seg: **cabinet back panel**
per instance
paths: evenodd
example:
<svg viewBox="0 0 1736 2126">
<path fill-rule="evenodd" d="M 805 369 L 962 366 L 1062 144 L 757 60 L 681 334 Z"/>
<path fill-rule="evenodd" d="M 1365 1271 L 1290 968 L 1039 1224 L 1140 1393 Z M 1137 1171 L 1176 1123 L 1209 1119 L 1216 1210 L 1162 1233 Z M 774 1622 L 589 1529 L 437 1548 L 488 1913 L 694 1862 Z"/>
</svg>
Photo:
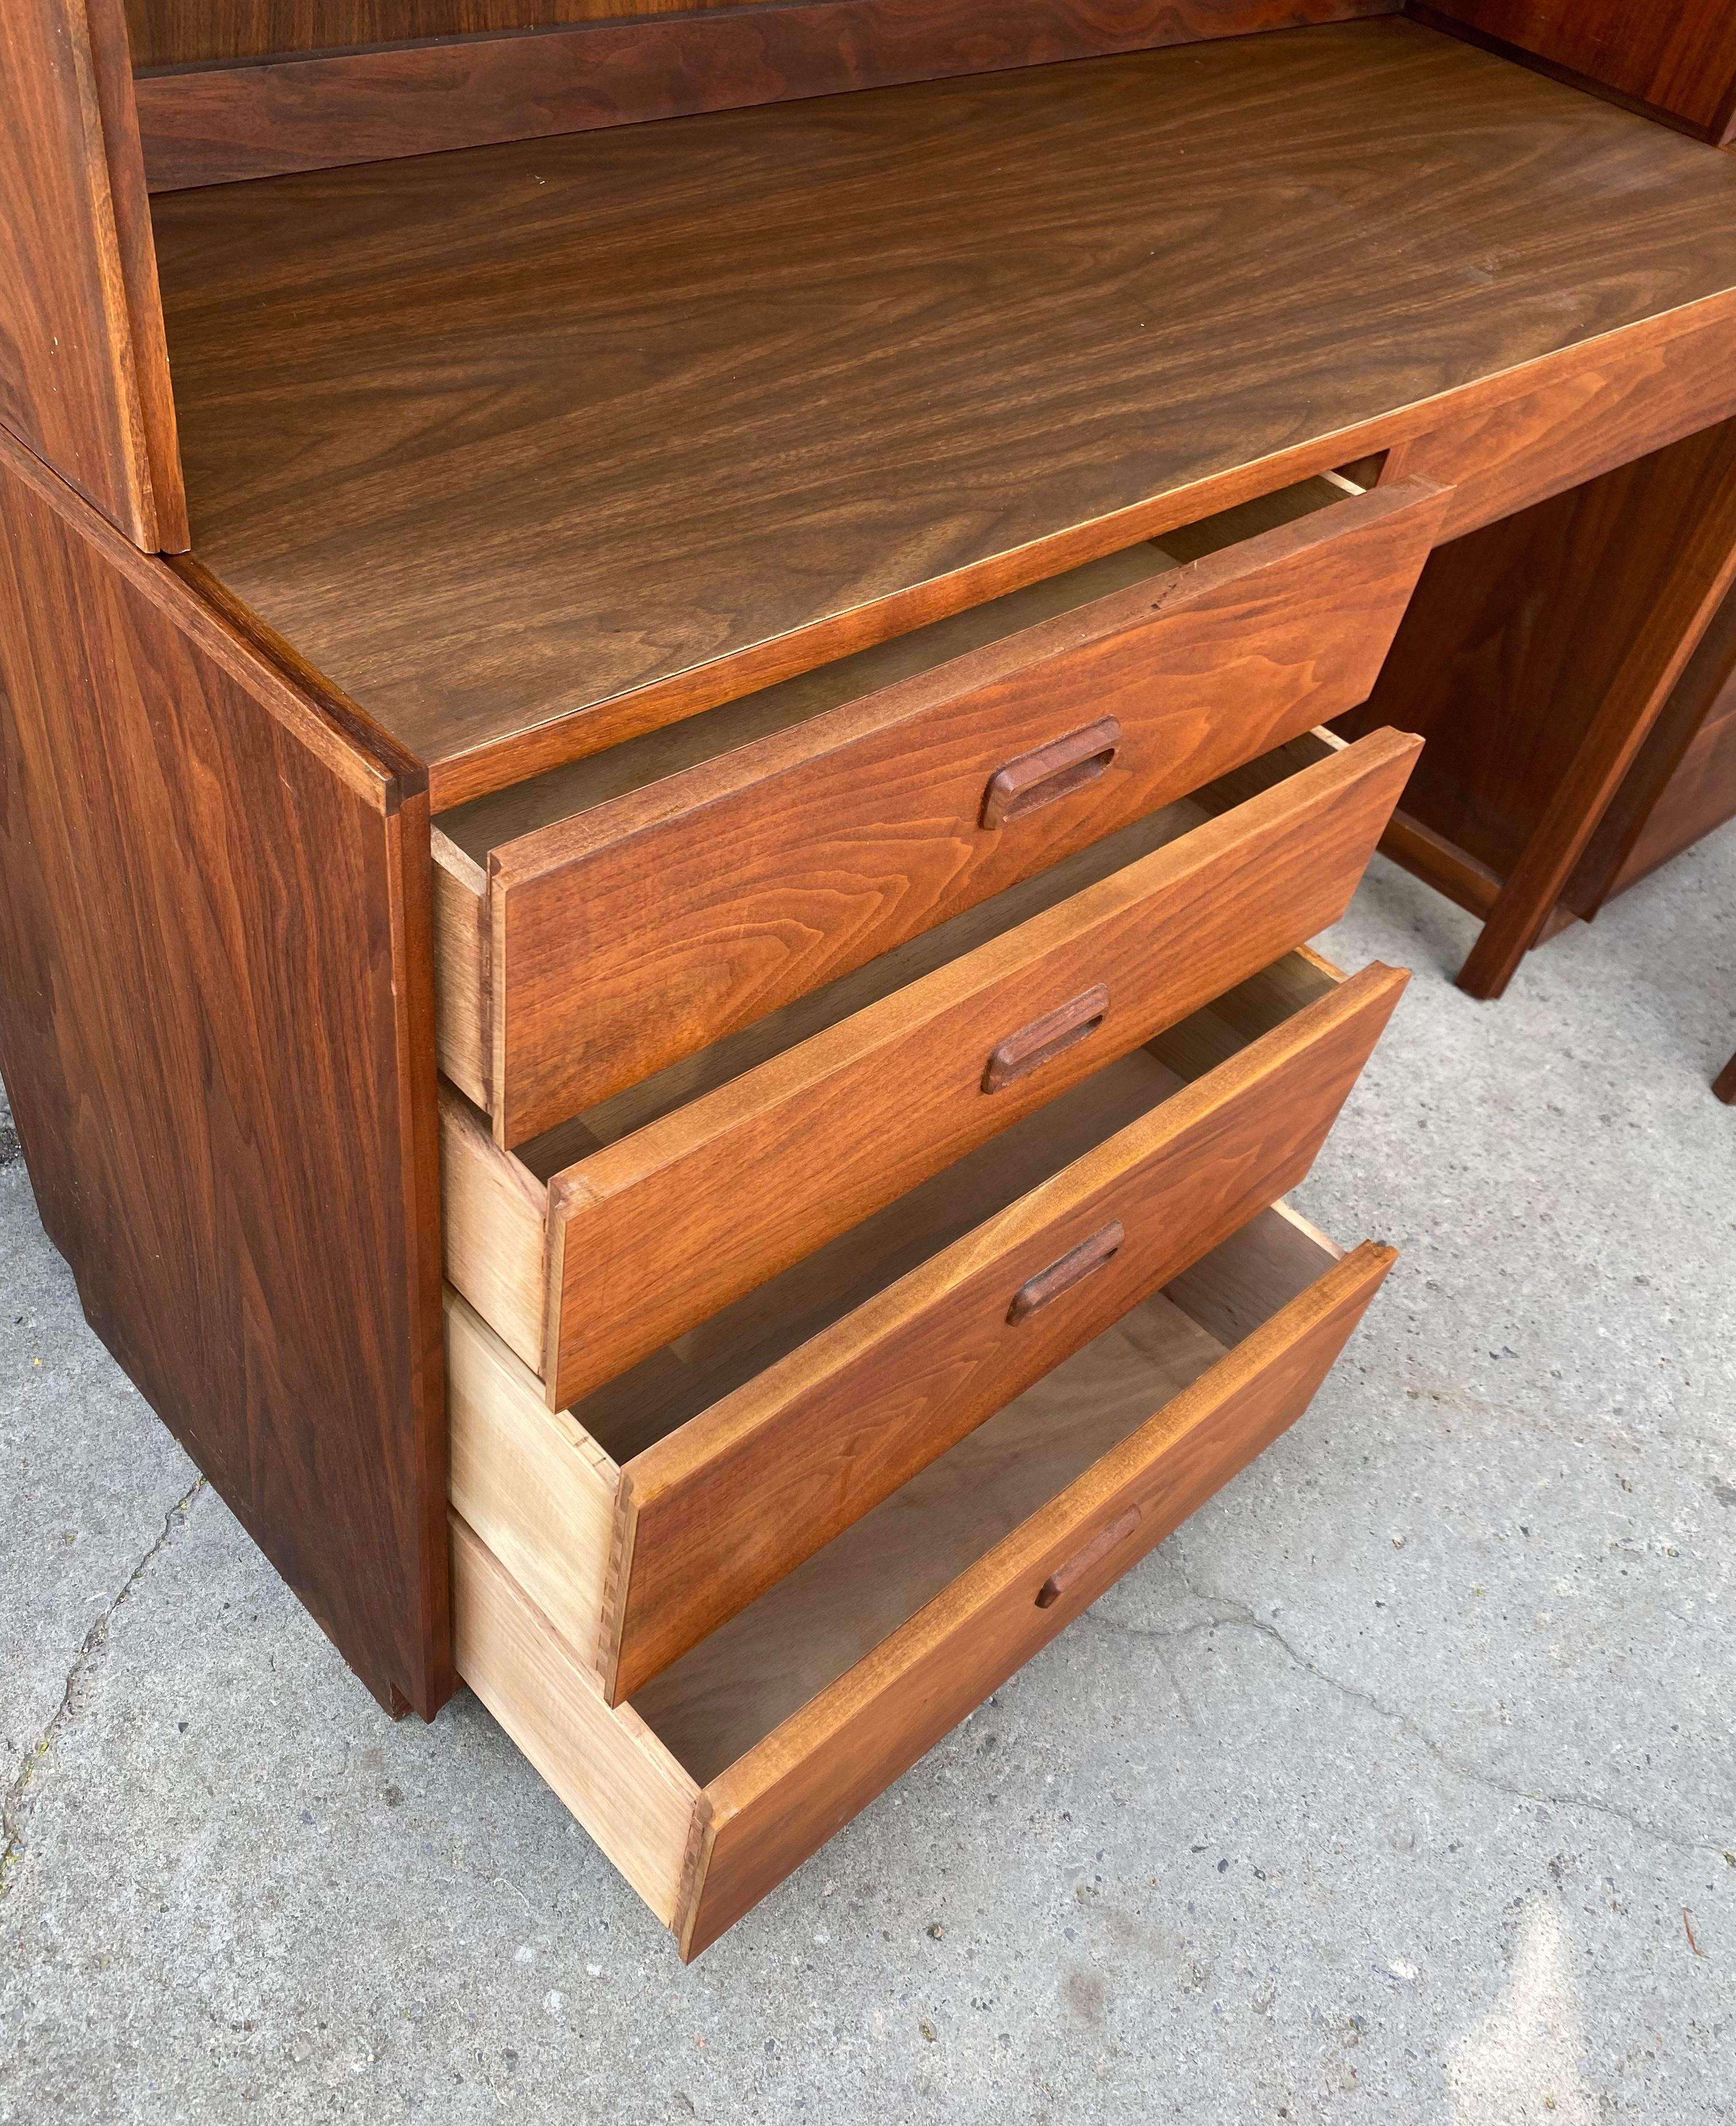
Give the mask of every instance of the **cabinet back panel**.
<svg viewBox="0 0 1736 2126">
<path fill-rule="evenodd" d="M 500 32 L 564 24 L 679 12 L 699 12 L 743 3 L 743 0 L 125 0 L 134 66 L 182 65 L 439 37 Z"/>
</svg>

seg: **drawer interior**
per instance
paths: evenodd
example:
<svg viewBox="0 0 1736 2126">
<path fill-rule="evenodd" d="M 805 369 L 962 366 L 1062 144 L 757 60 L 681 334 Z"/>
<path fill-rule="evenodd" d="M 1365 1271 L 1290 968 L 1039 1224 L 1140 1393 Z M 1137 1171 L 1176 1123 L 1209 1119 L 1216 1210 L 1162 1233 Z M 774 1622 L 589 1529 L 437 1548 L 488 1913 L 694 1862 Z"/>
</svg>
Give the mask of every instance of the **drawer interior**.
<svg viewBox="0 0 1736 2126">
<path fill-rule="evenodd" d="M 1225 1355 L 1227 1350 L 1331 1268 L 1342 1251 L 1281 1205 L 1269 1211 L 1057 1368 L 646 1686 L 630 1703 L 696 1782 L 706 1783 L 839 1677 L 1001 1540 Z"/>
<path fill-rule="evenodd" d="M 1301 1179 L 1404 983 L 1394 970 L 1370 966 L 1351 981 L 1300 948 L 1077 1085 L 705 1318 L 644 1344 L 576 1397 L 556 1396 L 455 1292 L 448 1306 L 452 1502 L 593 1667 L 612 1703 L 632 1692 L 930 1462 Z"/>
<path fill-rule="evenodd" d="M 1323 732 L 1307 735 L 1189 797 L 1163 808 L 1027 880 L 1024 880 L 838 979 L 690 1056 L 518 1146 L 515 1157 L 542 1183 L 588 1154 L 659 1119 L 964 956 L 1180 838 L 1224 810 L 1342 747 L 1342 740 Z"/>
<path fill-rule="evenodd" d="M 1211 1007 L 1103 1069 L 888 1207 L 573 1406 L 571 1415 L 617 1464 L 629 1461 L 1144 1114 L 1251 1040 L 1334 990 L 1337 975 L 1310 953 L 1295 952 Z"/>
<path fill-rule="evenodd" d="M 1219 813 L 1344 752 L 1342 740 L 1308 732 L 1196 794 L 1079 853 L 533 1139 L 514 1152 L 497 1146 L 484 1117 L 450 1084 L 441 1088 L 446 1275 L 525 1364 L 551 1382 L 551 1402 L 564 1406 L 819 1247 L 853 1221 L 841 1217 L 828 1223 L 818 1173 L 803 1203 L 812 1240 L 691 1312 L 664 1292 L 668 1328 L 613 1359 L 618 1337 L 578 1314 L 592 1236 L 568 1260 L 568 1228 L 581 1214 L 594 1235 L 606 1205 L 635 1248 L 650 1245 L 663 1221 L 645 1222 L 639 1190 L 623 1191 L 620 1175 L 691 1172 L 679 1159 L 689 1146 L 727 1145 L 734 1118 L 776 1094 L 786 1080 L 801 1085 L 856 1047 L 866 1012 L 897 1009 L 899 994 L 928 974 L 941 980 L 968 953 Z M 1002 1133 L 1044 1098 L 1036 1080 L 1009 1091 L 1006 1115 L 984 1113 L 979 1139 Z M 856 1213 L 856 1224 L 971 1149 L 967 1141 L 948 1158 L 936 1159 Z M 1054 1093 L 1088 1075 L 1094 1057 L 1080 1044 L 1052 1064 Z M 1010 1012 L 996 1039 L 1014 1032 L 1019 1015 Z M 793 1127 L 800 1102 L 785 1100 Z"/>
<path fill-rule="evenodd" d="M 1391 1265 L 1392 1250 L 1367 1242 L 1348 1255 L 1279 1202 L 1246 1223 L 758 1599 L 701 1641 L 625 1703 L 611 1705 L 581 1651 L 507 1553 L 474 1528 L 457 1502 L 452 1519 L 455 1642 L 460 1673 L 677 1937 L 689 1960 L 795 1867 L 1302 1414 Z"/>
<path fill-rule="evenodd" d="M 675 724 L 658 729 L 439 814 L 435 832 L 476 866 L 503 844 L 776 733 L 1141 581 L 1157 577 L 1366 491 L 1378 477 L 1382 460 L 1378 456 L 1296 484 L 952 615 Z"/>
</svg>

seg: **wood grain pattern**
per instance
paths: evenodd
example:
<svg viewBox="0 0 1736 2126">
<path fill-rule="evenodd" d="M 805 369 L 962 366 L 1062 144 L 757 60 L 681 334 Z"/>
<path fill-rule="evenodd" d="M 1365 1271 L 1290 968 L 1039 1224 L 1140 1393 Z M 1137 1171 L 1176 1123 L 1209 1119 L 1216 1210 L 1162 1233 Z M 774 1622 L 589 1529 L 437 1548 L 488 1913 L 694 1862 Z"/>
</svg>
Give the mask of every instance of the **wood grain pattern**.
<svg viewBox="0 0 1736 2126">
<path fill-rule="evenodd" d="M 550 1319 L 545 1374 L 552 1407 L 568 1404 L 1061 1092 L 1336 919 L 1347 904 L 1413 761 L 1416 740 L 1376 734 L 892 996 L 568 1169 L 550 1183 Z M 984 1059 L 1010 1025 L 1054 1006 L 1091 978 L 1106 980 L 1116 1000 L 1100 1036 L 1068 1050 L 1042 1071 L 992 1097 L 979 1091 Z"/>
<path fill-rule="evenodd" d="M 1344 979 L 1304 950 L 1295 952 L 1211 1003 L 1153 1043 L 1175 1066 L 1144 1050 L 1110 1065 L 562 1415 L 548 1411 L 540 1382 L 455 1292 L 447 1293 L 449 1395 L 453 1436 L 452 1496 L 469 1524 L 512 1571 L 560 1636 L 601 1670 L 599 1639 L 619 1588 L 646 1552 L 630 1558 L 621 1502 L 621 1471 L 805 1346 L 824 1343 L 836 1326 L 1116 1136 L 1144 1122 L 1190 1080 L 1239 1057 L 1248 1047 L 1335 994 Z M 1245 1272 L 1229 1271 L 1233 1285 L 1267 1300 L 1285 1265 L 1267 1248 L 1253 1248 Z M 469 1147 L 507 1161 L 473 1127 Z M 1311 1251 L 1309 1269 L 1282 1295 L 1287 1298 L 1319 1270 Z M 448 1187 L 462 1141 L 448 1133 Z M 1215 1250 L 1214 1259 L 1242 1250 L 1240 1240 Z M 1331 1245 L 1310 1232 L 1307 1249 Z"/>
<path fill-rule="evenodd" d="M 1381 840 L 1381 852 L 1469 913 L 1485 920 L 1499 894 L 1501 876 L 1442 834 L 1421 822 L 1402 807 L 1396 810 Z"/>
<path fill-rule="evenodd" d="M 491 931 L 485 866 L 494 849 L 786 731 L 1051 618 L 1137 583 L 1150 583 L 1182 565 L 1165 548 L 1144 541 L 789 679 L 446 811 L 435 822 L 435 854 L 460 891 L 450 895 L 444 923 L 436 904 L 436 941 L 443 990 L 460 999 L 443 1028 L 442 1057 L 485 1076 L 492 1063 L 492 1033 L 488 1020 Z M 1248 538 L 1288 520 L 1277 497 L 1226 513 Z M 1307 503 L 1323 508 L 1343 498 L 1323 480 L 1305 484 Z"/>
<path fill-rule="evenodd" d="M 836 1683 L 1034 1513 L 1039 1512 L 1147 1419 L 1221 1359 L 1223 1349 L 1160 1293 L 1151 1297 L 957 1445 L 653 1683 L 634 1703 L 692 1776 L 710 1782 Z"/>
<path fill-rule="evenodd" d="M 0 442 L 0 1061 L 45 1227 L 73 1268 L 92 1326 L 369 1686 L 390 1708 L 432 1715 L 451 1689 L 426 787 L 417 765 L 377 732 L 370 744 L 292 686 L 262 650 L 159 560 L 148 560 L 9 442 Z"/>
<path fill-rule="evenodd" d="M 1736 816 L 1736 715 L 1728 714 L 1701 725 L 1645 817 L 1610 886 L 1612 893 L 1622 891 Z"/>
<path fill-rule="evenodd" d="M 139 83 L 153 189 L 168 190 L 534 138 L 686 115 L 1394 12 L 1399 0 L 1127 0 L 1111 9 L 1082 0 L 1026 0 L 1015 11 L 987 0 L 816 0 L 816 4 L 665 9 L 580 0 L 526 9 L 542 34 L 513 34 L 517 23 L 466 20 L 466 27 L 507 32 L 461 39 L 425 29 L 427 3 L 417 15 L 395 7 L 393 36 L 441 39 L 309 55 L 319 44 L 366 47 L 371 36 L 325 36 L 300 19 L 272 62 L 150 75 Z M 514 7 L 479 10 L 473 1 L 456 12 L 511 14 Z"/>
<path fill-rule="evenodd" d="M 824 986 L 802 996 L 522 1144 L 518 1155 L 545 1181 L 604 1144 L 610 1145 L 738 1079 L 960 961 L 964 957 L 1184 839 L 1196 829 L 1265 790 L 1276 787 L 1326 755 L 1314 732 L 1243 768 L 1020 881 Z M 996 1032 L 994 1045 L 1028 1021 L 1016 1013 Z M 1080 994 L 1076 988 L 1061 992 L 1058 1003 Z"/>
<path fill-rule="evenodd" d="M 1279 1205 L 1233 1242 L 1257 1325 L 1229 1354 L 1168 1297 L 1153 1297 L 995 1418 L 629 1704 L 609 1709 L 592 1675 L 484 1543 L 453 1515 L 453 1576 L 459 1653 L 465 1679 L 693 1957 L 793 1868 L 1298 1415 L 1388 1270 L 1393 1250 L 1367 1245 L 1348 1257 Z M 1045 1606 L 1042 1588 L 1106 1528 L 1122 1527 L 1135 1511 L 1138 1525 Z"/>
<path fill-rule="evenodd" d="M 974 1428 L 1302 1179 L 1403 990 L 1405 976 L 1375 966 L 1159 1106 L 633 1461 L 624 1483 L 630 1563 L 616 1613 L 606 1620 L 600 1664 L 611 1699 L 629 1695 Z M 1041 1312 L 1015 1323 L 1007 1302 L 1025 1283 L 1111 1222 L 1122 1228 L 1113 1256 Z"/>
<path fill-rule="evenodd" d="M 518 1155 L 540 1177 L 549 1179 L 602 1144 L 611 1144 L 663 1117 L 922 980 L 1188 834 L 1240 798 L 1219 796 L 1221 782 L 1191 798 L 1179 800 L 925 932 L 851 972 L 681 1060 L 521 1146 Z"/>
<path fill-rule="evenodd" d="M 1165 1297 L 1220 1344 L 1230 1349 L 1254 1334 L 1282 1304 L 1300 1295 L 1322 1274 L 1325 1266 L 1345 1259 L 1347 1251 L 1282 1201 L 1230 1237 L 1167 1287 Z"/>
<path fill-rule="evenodd" d="M 178 421 L 168 365 L 154 243 L 125 18 L 120 0 L 83 0 L 119 274 L 139 426 L 134 448 L 141 451 L 149 484 L 149 536 L 139 542 L 174 555 L 186 552 L 191 542 L 178 443 Z"/>
<path fill-rule="evenodd" d="M 432 833 L 434 933 L 436 964 L 436 1046 L 441 1070 L 470 1099 L 486 1109 L 489 1100 L 493 1040 L 490 996 L 491 944 L 488 917 L 486 873 L 443 834 Z"/>
<path fill-rule="evenodd" d="M 1672 0 L 1668 6 L 1636 6 L 1629 0 L 1434 0 L 1427 14 L 1474 31 L 1673 116 L 1713 141 L 1723 139 L 1736 91 L 1736 14 L 1724 0 Z"/>
<path fill-rule="evenodd" d="M 1367 1245 L 1349 1258 L 1280 1205 L 1230 1243 L 1238 1258 L 1224 1278 L 1199 1265 L 1202 1295 L 1244 1287 L 1251 1333 L 1229 1353 L 1168 1295 L 1149 1299 L 650 1686 L 634 1705 L 608 1708 L 593 1676 L 507 1570 L 455 1514 L 451 1525 L 457 1643 L 465 1679 L 693 1956 L 1299 1415 L 1385 1275 L 1392 1251 Z M 1037 1599 L 1057 1571 L 1137 1510 L 1138 1526 L 1045 1606 Z"/>
<path fill-rule="evenodd" d="M 707 1784 L 710 1820 L 687 1896 L 681 1935 L 683 1958 L 695 1957 L 1200 1505 L 1301 1414 L 1366 1309 L 1393 1260 L 1391 1250 L 1366 1245 L 1335 1267 L 1002 1542 L 833 1685 Z M 1139 1528 L 1050 1606 L 1035 1603 L 1044 1583 L 1097 1530 L 1138 1505 Z"/>
<path fill-rule="evenodd" d="M 1108 1137 L 1144 1118 L 1179 1089 L 1184 1081 L 1141 1049 L 1111 1065 L 752 1292 L 574 1406 L 573 1415 L 619 1462 L 630 1462 L 866 1305 L 1075 1161 L 1092 1155 Z"/>
<path fill-rule="evenodd" d="M 186 547 L 186 521 L 140 149 L 132 111 L 118 0 L 10 0 L 0 18 L 0 423 L 143 549 Z"/>
<path fill-rule="evenodd" d="M 1439 490 L 1408 484 L 1352 499 L 1002 640 L 497 848 L 490 857 L 494 1103 L 505 1141 L 517 1142 L 553 1117 L 592 1104 L 822 985 L 1368 696 L 1446 500 Z M 1115 717 L 1121 732 L 1111 767 L 1075 794 L 996 829 L 983 826 L 984 791 L 999 767 L 1095 716 Z M 474 1018 L 444 998 L 469 1053 Z M 452 928 L 468 933 L 474 908 L 456 900 Z"/>
<path fill-rule="evenodd" d="M 679 1343 L 584 1399 L 574 1413 L 619 1461 L 627 1462 L 899 1279 L 1172 1096 L 1177 1090 L 1335 990 L 1345 977 L 1309 966 L 1306 951 L 1293 952 L 1135 1051 L 1094 1074 L 679 1339 Z"/>
<path fill-rule="evenodd" d="M 1571 363 L 1548 364 L 1535 380 L 1476 405 L 1447 403 L 1434 423 L 1399 444 L 1387 459 L 1382 482 L 1420 476 L 1450 481 L 1452 488 L 1439 536 L 1451 540 L 1601 475 L 1736 413 L 1736 369 L 1730 355 L 1736 329 L 1736 300 L 1726 295 L 1696 304 L 1599 340 Z"/>
<path fill-rule="evenodd" d="M 696 1785 L 629 1708 L 610 1709 L 593 1675 L 555 1632 L 504 1567 L 455 1512 L 451 1524 L 455 1650 L 462 1678 L 657 1916 L 672 1928 L 680 1923 L 682 1890 L 691 1873 L 690 1840 L 705 1815 Z"/>
<path fill-rule="evenodd" d="M 1441 422 L 1444 394 L 1504 401 L 1574 366 L 1590 343 L 1736 287 L 1736 164 L 1676 136 L 1395 17 L 164 196 L 154 209 L 199 550 L 211 567 L 430 763 L 440 806 L 688 713 Z"/>
</svg>

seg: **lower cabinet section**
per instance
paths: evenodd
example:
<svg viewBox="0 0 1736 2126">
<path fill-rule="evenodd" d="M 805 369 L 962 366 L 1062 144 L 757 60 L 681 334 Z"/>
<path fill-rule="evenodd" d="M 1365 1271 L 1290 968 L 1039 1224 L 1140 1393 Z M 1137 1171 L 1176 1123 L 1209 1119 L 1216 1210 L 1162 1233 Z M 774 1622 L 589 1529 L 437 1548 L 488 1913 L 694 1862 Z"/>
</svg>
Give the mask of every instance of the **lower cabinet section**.
<svg viewBox="0 0 1736 2126">
<path fill-rule="evenodd" d="M 455 1508 L 451 1519 L 456 1661 L 461 1675 L 679 1941 L 684 1959 L 707 1947 L 1295 1420 L 1306 1406 L 1394 1259 L 1391 1250 L 1368 1243 L 1347 1255 L 1280 1202 L 1262 1212 L 1013 1399 L 620 1704 L 611 1707 L 597 1670 Z"/>
</svg>

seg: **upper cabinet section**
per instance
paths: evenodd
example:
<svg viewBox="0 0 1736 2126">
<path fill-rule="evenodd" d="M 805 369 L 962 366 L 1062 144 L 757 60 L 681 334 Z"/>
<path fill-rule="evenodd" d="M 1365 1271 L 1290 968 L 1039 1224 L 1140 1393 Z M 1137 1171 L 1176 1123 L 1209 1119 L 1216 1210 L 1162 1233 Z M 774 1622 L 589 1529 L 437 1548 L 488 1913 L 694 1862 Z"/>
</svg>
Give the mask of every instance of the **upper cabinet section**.
<svg viewBox="0 0 1736 2126">
<path fill-rule="evenodd" d="M 120 0 L 6 0 L 0 15 L 0 423 L 143 549 L 181 550 L 187 542 L 175 430 Z"/>
</svg>

